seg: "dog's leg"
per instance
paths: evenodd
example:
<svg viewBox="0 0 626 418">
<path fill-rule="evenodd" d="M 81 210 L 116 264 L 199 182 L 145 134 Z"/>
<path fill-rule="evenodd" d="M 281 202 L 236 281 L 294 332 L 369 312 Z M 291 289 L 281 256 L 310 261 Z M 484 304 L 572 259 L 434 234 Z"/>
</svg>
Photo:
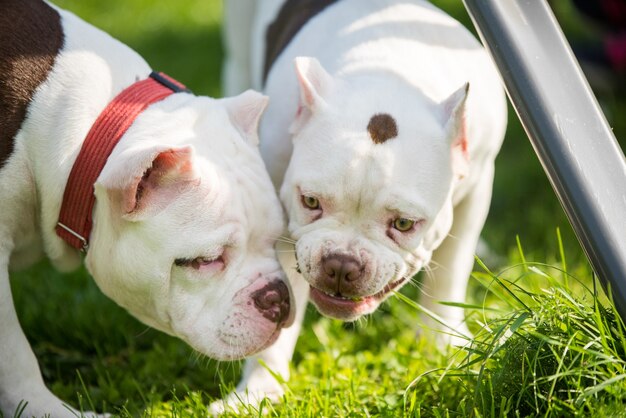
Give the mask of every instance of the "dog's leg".
<svg viewBox="0 0 626 418">
<path fill-rule="evenodd" d="M 444 325 L 426 314 L 422 315 L 424 328 L 421 332 L 422 336 L 435 338 L 439 344 L 466 345 L 472 336 L 465 323 L 464 313 L 462 309 L 443 305 L 438 302 L 454 302 L 461 303 L 465 302 L 468 281 L 473 267 L 477 243 L 489 209 L 493 179 L 493 165 L 485 168 L 481 178 L 468 194 L 454 209 L 453 224 L 449 235 L 435 252 L 429 270 L 425 274 L 421 300 L 422 306 L 431 311 L 445 321 L 449 326 Z M 428 330 L 443 331 L 432 333 Z"/>
<path fill-rule="evenodd" d="M 241 93 L 251 87 L 251 68 L 250 64 L 252 35 L 252 26 L 255 12 L 256 0 L 229 0 L 224 2 L 223 33 L 225 56 L 223 67 L 223 92 L 225 96 L 233 96 Z"/>
<path fill-rule="evenodd" d="M 79 412 L 70 407 L 50 392 L 44 384 L 37 361 L 19 323 L 13 303 L 8 274 L 8 252 L 3 252 L 0 261 L 0 400 L 0 410 L 6 417 L 13 416 L 20 405 L 27 404 L 22 416 L 27 417 L 41 417 L 45 415 L 53 417 L 73 417 L 80 416 Z M 93 413 L 82 413 L 86 416 L 93 416 Z"/>
<path fill-rule="evenodd" d="M 7 416 L 13 415 L 20 402 L 27 401 L 28 405 L 23 416 L 41 416 L 46 413 L 56 416 L 69 416 L 71 411 L 64 407 L 62 401 L 52 395 L 45 386 L 36 359 L 28 342 L 19 324 L 13 303 L 8 274 L 8 255 L 4 253 L 1 261 L 2 269 L 0 273 L 0 403 L 2 412 Z"/>
<path fill-rule="evenodd" d="M 296 262 L 294 250 L 292 245 L 279 243 L 277 249 L 281 263 L 289 279 L 292 291 L 292 296 L 295 301 L 295 318 L 293 324 L 288 328 L 283 330 L 277 341 L 266 350 L 246 360 L 242 374 L 242 378 L 238 384 L 235 392 L 228 395 L 225 399 L 213 403 L 210 407 L 210 411 L 216 415 L 227 409 L 231 409 L 237 411 L 243 402 L 254 406 L 258 405 L 263 398 L 267 398 L 274 402 L 279 401 L 284 391 L 280 383 L 271 373 L 278 374 L 285 381 L 289 379 L 289 366 L 302 325 L 308 302 L 309 290 L 309 284 L 296 270 Z"/>
</svg>

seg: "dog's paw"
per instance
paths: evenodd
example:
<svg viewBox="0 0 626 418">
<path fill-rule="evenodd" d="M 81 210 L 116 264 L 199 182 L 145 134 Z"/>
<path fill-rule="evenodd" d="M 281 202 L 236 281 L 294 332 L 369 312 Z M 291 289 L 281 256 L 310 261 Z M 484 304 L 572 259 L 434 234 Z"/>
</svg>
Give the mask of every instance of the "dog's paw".
<svg viewBox="0 0 626 418">
<path fill-rule="evenodd" d="M 101 413 L 101 414 L 91 411 L 84 411 L 86 412 L 81 412 L 79 416 L 82 418 L 112 418 L 114 414 L 106 413 Z"/>
<path fill-rule="evenodd" d="M 268 411 L 263 406 L 266 402 L 273 403 L 279 403 L 284 393 L 284 389 L 280 388 L 269 391 L 256 391 L 246 390 L 242 392 L 236 391 L 229 394 L 223 399 L 211 403 L 208 408 L 209 412 L 209 416 L 219 416 L 228 413 L 236 415 L 247 413 L 254 415 Z"/>
<path fill-rule="evenodd" d="M 79 411 L 75 411 L 73 412 L 75 417 L 86 418 L 112 418 L 113 416 L 112 414 L 108 413 L 104 413 L 100 414 L 92 411 L 85 411 L 81 412 Z"/>
<path fill-rule="evenodd" d="M 43 417 L 66 418 L 111 418 L 113 414 L 105 413 L 100 414 L 90 411 L 80 411 L 70 406 L 65 402 L 59 399 L 46 388 L 42 386 L 40 387 L 34 387 L 31 393 L 17 395 L 8 400 L 8 402 L 0 404 L 0 410 L 9 411 L 13 414 L 7 416 L 24 417 Z M 0 417 L 2 417 L 2 412 L 0 412 Z"/>
<path fill-rule="evenodd" d="M 261 368 L 257 368 L 246 379 L 241 381 L 235 391 L 229 394 L 222 400 L 216 401 L 209 405 L 209 411 L 212 416 L 217 416 L 226 413 L 240 414 L 246 412 L 251 413 L 255 415 L 259 412 L 263 412 L 263 407 L 265 403 L 279 403 L 285 392 L 281 383 L 268 370 Z"/>
</svg>

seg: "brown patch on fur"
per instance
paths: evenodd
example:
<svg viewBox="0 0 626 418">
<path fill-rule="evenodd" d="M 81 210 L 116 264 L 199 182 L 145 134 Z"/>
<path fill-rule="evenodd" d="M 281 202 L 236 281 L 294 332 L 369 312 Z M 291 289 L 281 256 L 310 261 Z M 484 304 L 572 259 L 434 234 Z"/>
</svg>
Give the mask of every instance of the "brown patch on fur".
<svg viewBox="0 0 626 418">
<path fill-rule="evenodd" d="M 283 5 L 274 21 L 268 27 L 266 31 L 266 45 L 264 66 L 263 73 L 263 80 L 265 81 L 273 63 L 305 24 L 328 6 L 339 0 L 287 0 Z"/>
<path fill-rule="evenodd" d="M 46 79 L 53 66 L 55 58 L 63 44 L 63 33 L 59 13 L 41 0 L 0 0 L 0 169 L 12 153 L 14 147 L 13 140 L 26 116 L 27 108 L 37 87 Z"/>
<path fill-rule="evenodd" d="M 393 117 L 388 114 L 375 114 L 370 120 L 367 126 L 367 129 L 374 143 L 379 144 L 383 143 L 389 139 L 397 137 L 398 131 L 396 123 Z"/>
</svg>

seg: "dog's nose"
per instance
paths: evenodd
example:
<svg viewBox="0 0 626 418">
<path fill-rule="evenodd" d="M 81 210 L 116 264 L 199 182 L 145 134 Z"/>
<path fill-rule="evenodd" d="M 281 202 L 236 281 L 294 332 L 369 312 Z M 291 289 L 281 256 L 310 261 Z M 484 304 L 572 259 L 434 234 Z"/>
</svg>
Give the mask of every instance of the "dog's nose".
<svg viewBox="0 0 626 418">
<path fill-rule="evenodd" d="M 339 293 L 340 291 L 341 283 L 358 281 L 362 275 L 362 268 L 360 263 L 354 257 L 343 255 L 332 255 L 322 259 L 322 269 L 324 273 L 326 285 L 329 289 L 332 289 Z"/>
<path fill-rule="evenodd" d="M 269 283 L 260 289 L 253 292 L 251 296 L 254 301 L 255 306 L 264 317 L 277 324 L 283 324 L 289 316 L 290 308 L 289 290 L 287 286 L 283 281 L 276 280 Z"/>
</svg>

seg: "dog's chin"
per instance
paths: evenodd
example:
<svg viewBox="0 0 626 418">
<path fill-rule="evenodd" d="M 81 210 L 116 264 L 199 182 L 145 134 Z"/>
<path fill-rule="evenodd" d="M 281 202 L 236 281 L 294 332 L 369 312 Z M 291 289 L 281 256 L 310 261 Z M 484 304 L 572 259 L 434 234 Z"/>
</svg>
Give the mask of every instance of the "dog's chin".
<svg viewBox="0 0 626 418">
<path fill-rule="evenodd" d="M 281 326 L 278 326 L 275 330 L 264 343 L 260 345 L 255 348 L 250 352 L 243 355 L 242 357 L 247 357 L 251 355 L 252 355 L 264 350 L 270 346 L 277 340 L 280 335 L 282 328 Z"/>
<path fill-rule="evenodd" d="M 255 344 L 247 347 L 242 350 L 238 353 L 226 351 L 226 358 L 223 358 L 223 360 L 240 360 L 245 358 L 256 354 L 264 350 L 274 344 L 280 335 L 281 328 L 277 328 L 265 341 L 260 344 Z M 233 348 L 229 346 L 228 350 L 233 350 Z"/>
<path fill-rule="evenodd" d="M 328 317 L 345 321 L 354 321 L 364 315 L 374 312 L 380 304 L 383 301 L 396 289 L 406 282 L 406 278 L 403 277 L 386 285 L 382 290 L 375 294 L 356 298 L 347 298 L 329 294 L 311 285 L 310 288 L 310 296 L 311 300 L 320 313 Z"/>
<path fill-rule="evenodd" d="M 264 350 L 273 344 L 279 338 L 282 326 L 277 326 L 269 334 L 257 336 L 253 338 L 249 337 L 240 337 L 235 339 L 219 335 L 210 341 L 209 345 L 198 343 L 183 336 L 179 336 L 196 351 L 212 359 L 220 361 L 229 361 L 240 360 L 258 353 Z"/>
</svg>

